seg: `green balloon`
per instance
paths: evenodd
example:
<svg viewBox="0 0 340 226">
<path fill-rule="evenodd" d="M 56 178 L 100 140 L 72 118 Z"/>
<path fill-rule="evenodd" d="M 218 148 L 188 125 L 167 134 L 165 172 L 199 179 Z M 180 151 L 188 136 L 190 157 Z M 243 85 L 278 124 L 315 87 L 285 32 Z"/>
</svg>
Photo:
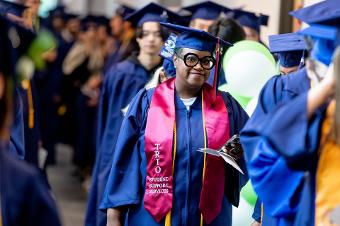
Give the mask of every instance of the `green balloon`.
<svg viewBox="0 0 340 226">
<path fill-rule="evenodd" d="M 55 48 L 57 44 L 56 40 L 53 35 L 49 32 L 44 30 L 38 33 L 36 38 L 34 39 L 29 48 L 27 53 L 29 57 L 33 61 L 36 68 L 36 69 L 40 70 L 45 68 L 45 66 L 46 62 L 42 59 L 42 54 L 46 52 Z"/>
<path fill-rule="evenodd" d="M 219 90 L 226 92 L 227 92 L 236 99 L 238 103 L 242 106 L 242 107 L 244 110 L 252 98 L 249 97 L 245 97 L 238 94 L 232 90 L 230 88 L 228 84 L 224 84 L 219 87 Z"/>
<path fill-rule="evenodd" d="M 255 206 L 257 200 L 257 196 L 253 189 L 251 184 L 249 180 L 248 183 L 243 187 L 241 191 L 241 195 L 250 205 Z"/>
</svg>

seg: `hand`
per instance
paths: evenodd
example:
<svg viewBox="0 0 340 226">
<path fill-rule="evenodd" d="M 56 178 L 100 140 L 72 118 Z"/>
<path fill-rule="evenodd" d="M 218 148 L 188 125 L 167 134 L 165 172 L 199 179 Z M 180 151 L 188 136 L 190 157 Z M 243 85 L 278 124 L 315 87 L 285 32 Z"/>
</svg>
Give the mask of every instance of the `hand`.
<svg viewBox="0 0 340 226">
<path fill-rule="evenodd" d="M 240 137 L 236 134 L 228 140 L 226 144 L 222 147 L 222 150 L 227 154 L 234 158 L 236 160 L 237 160 L 243 156 L 243 149 L 240 142 L 239 138 Z"/>
<path fill-rule="evenodd" d="M 111 208 L 107 210 L 107 226 L 122 226 L 121 217 L 121 211 L 117 209 L 116 209 Z"/>
<path fill-rule="evenodd" d="M 261 226 L 261 223 L 260 223 L 256 221 L 255 221 L 249 226 Z"/>
</svg>

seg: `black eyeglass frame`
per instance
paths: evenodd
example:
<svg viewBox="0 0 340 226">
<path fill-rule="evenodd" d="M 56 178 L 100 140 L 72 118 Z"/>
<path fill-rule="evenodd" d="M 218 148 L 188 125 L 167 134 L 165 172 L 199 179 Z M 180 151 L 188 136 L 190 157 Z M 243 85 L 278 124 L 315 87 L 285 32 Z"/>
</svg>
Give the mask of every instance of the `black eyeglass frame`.
<svg viewBox="0 0 340 226">
<path fill-rule="evenodd" d="M 184 63 L 187 67 L 194 68 L 199 62 L 201 66 L 201 67 L 206 70 L 210 70 L 215 66 L 216 62 L 215 58 L 211 56 L 207 56 L 200 58 L 196 54 L 192 53 L 186 53 L 184 56 L 178 53 L 176 53 L 176 56 L 181 59 L 182 59 Z M 187 59 L 189 56 L 193 56 L 197 58 L 197 60 L 195 64 L 193 65 L 188 65 L 187 60 Z M 211 60 L 212 64 L 209 68 L 206 68 L 204 65 L 203 67 L 202 60 L 209 58 Z"/>
</svg>

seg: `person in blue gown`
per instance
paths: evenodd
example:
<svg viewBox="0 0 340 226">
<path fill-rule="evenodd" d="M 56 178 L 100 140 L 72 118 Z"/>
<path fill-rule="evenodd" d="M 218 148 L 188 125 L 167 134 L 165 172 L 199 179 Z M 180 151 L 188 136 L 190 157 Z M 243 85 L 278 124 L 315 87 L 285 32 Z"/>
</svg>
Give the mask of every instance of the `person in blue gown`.
<svg viewBox="0 0 340 226">
<path fill-rule="evenodd" d="M 283 75 L 292 73 L 302 68 L 303 68 L 305 56 L 307 55 L 307 47 L 303 36 L 296 33 L 285 33 L 287 34 L 273 35 L 269 36 L 269 48 L 271 52 L 277 54 L 280 70 Z M 272 218 L 266 214 L 261 206 L 261 201 L 258 199 L 255 206 L 253 215 L 253 219 L 257 222 L 266 222 L 266 226 Z"/>
<path fill-rule="evenodd" d="M 104 190 L 111 166 L 114 148 L 118 134 L 123 118 L 123 111 L 129 104 L 132 99 L 147 83 L 151 78 L 156 69 L 160 67 L 162 63 L 161 57 L 158 54 L 167 36 L 167 32 L 160 27 L 159 23 L 162 19 L 163 11 L 167 12 L 168 20 L 174 20 L 179 18 L 178 15 L 154 3 L 150 3 L 138 11 L 126 18 L 130 22 L 137 27 L 137 42 L 139 43 L 140 51 L 133 54 L 125 60 L 111 67 L 106 76 L 102 87 L 98 113 L 98 120 L 96 146 L 96 161 L 92 178 L 92 182 L 85 221 L 85 225 L 106 225 L 106 215 L 98 209 Z"/>
<path fill-rule="evenodd" d="M 0 90 L 5 91 L 0 93 L 0 152 L 0 224 L 6 226 L 28 225 L 41 226 L 49 225 L 54 226 L 60 226 L 61 224 L 58 215 L 54 199 L 53 199 L 45 181 L 38 170 L 29 165 L 23 161 L 19 160 L 8 153 L 10 139 L 6 134 L 9 134 L 9 127 L 11 119 L 10 114 L 14 115 L 16 108 L 15 103 L 10 102 L 14 99 L 13 95 L 15 91 L 11 87 L 16 80 L 14 79 L 15 67 L 18 57 L 22 55 L 27 46 L 26 46 L 28 39 L 22 40 L 23 36 L 7 36 L 9 31 L 15 32 L 21 35 L 21 28 L 6 19 L 0 15 L 0 38 L 1 42 L 0 51 Z M 13 48 L 12 44 L 15 41 L 21 41 L 17 47 Z"/>
<path fill-rule="evenodd" d="M 15 105 L 15 114 L 10 136 L 10 144 L 9 151 L 20 159 L 24 159 L 25 155 L 25 146 L 24 133 L 23 110 L 23 105 L 19 90 L 20 89 L 16 88 L 15 97 L 16 98 Z M 23 12 L 28 8 L 19 4 L 6 1 L 0 1 L 0 13 L 13 22 L 18 23 L 21 19 Z"/>
<path fill-rule="evenodd" d="M 312 37 L 313 42 L 313 48 L 307 61 L 306 67 L 285 76 L 276 76 L 269 80 L 261 92 L 256 110 L 241 133 L 241 141 L 245 151 L 249 176 L 252 182 L 253 186 L 264 206 L 265 213 L 272 219 L 266 223 L 266 215 L 263 220 L 263 225 L 297 225 L 314 225 L 315 207 L 315 193 L 318 156 L 317 150 L 319 146 L 320 130 L 326 108 L 334 93 L 334 77 L 329 66 L 332 60 L 332 56 L 338 42 L 333 34 L 337 29 L 338 25 L 333 21 L 340 21 L 332 12 L 340 9 L 336 1 L 325 1 L 291 13 L 292 15 L 312 25 L 300 33 Z M 314 15 L 320 15 L 317 19 Z M 310 83 L 315 84 L 312 88 Z"/>
<path fill-rule="evenodd" d="M 240 188 L 247 182 L 247 175 L 240 175 L 235 169 L 224 163 L 222 159 L 210 159 L 202 153 L 197 152 L 197 149 L 205 146 L 205 140 L 215 138 L 223 145 L 226 141 L 226 134 L 234 135 L 239 133 L 248 117 L 239 104 L 227 93 L 216 92 L 216 87 L 212 87 L 205 83 L 215 62 L 211 54 L 215 49 L 217 38 L 204 31 L 166 23 L 161 24 L 181 34 L 176 41 L 176 52 L 174 56 L 174 61 L 176 69 L 176 77 L 168 80 L 157 87 L 149 90 L 143 89 L 136 95 L 130 105 L 121 127 L 113 155 L 113 159 L 109 177 L 100 207 L 103 211 L 107 211 L 108 220 L 107 225 L 138 225 L 143 226 L 168 225 L 208 225 L 231 226 L 231 218 L 232 204 L 238 206 Z M 155 137 L 164 133 L 147 129 L 151 127 L 161 131 L 163 127 L 168 129 L 168 135 L 174 139 L 165 151 L 169 154 L 173 175 L 172 201 L 166 199 L 161 202 L 148 194 L 152 194 L 152 184 L 148 184 L 151 178 L 146 175 L 154 171 L 147 166 L 152 164 L 152 157 L 148 160 L 146 155 L 151 152 L 146 150 L 147 136 Z M 216 97 L 214 106 L 220 106 L 226 109 L 225 115 L 223 109 L 212 118 L 207 115 L 206 120 L 215 121 L 217 116 L 220 128 L 206 127 L 207 136 L 204 129 L 206 125 L 201 114 L 206 111 L 207 101 L 200 95 L 207 90 L 212 91 L 205 98 L 213 98 L 215 92 Z M 226 175 L 214 179 L 208 172 L 209 160 L 220 167 L 212 172 L 217 175 Z M 155 104 L 155 98 L 170 98 L 165 101 L 156 102 L 166 104 L 162 107 Z M 239 156 L 238 162 L 242 169 L 246 172 L 243 158 Z M 218 190 L 206 190 L 200 198 L 202 187 L 205 189 L 210 185 Z M 208 213 L 202 208 L 208 203 L 214 203 L 210 207 Z M 219 198 L 212 197 L 206 202 L 204 197 L 217 194 Z M 186 59 L 191 53 L 198 58 Z M 164 155 L 159 162 L 169 161 Z M 168 123 L 174 120 L 175 129 Z M 203 170 L 206 177 L 202 183 Z M 162 211 L 163 206 L 167 206 L 166 211 Z M 170 187 L 167 183 L 163 188 Z M 212 180 L 207 184 L 207 178 Z M 168 195 L 168 189 L 163 192 Z M 163 147 L 162 140 L 159 145 Z M 173 143 L 173 151 L 170 150 Z M 225 45 L 229 44 L 221 41 Z M 223 138 L 219 139 L 221 134 Z"/>
</svg>

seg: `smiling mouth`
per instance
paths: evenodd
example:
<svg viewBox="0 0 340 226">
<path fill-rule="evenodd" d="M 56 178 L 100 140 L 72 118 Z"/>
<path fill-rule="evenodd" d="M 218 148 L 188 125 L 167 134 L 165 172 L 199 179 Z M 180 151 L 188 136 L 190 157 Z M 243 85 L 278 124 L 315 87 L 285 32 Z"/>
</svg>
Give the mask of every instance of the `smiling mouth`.
<svg viewBox="0 0 340 226">
<path fill-rule="evenodd" d="M 204 74 L 198 73 L 190 73 L 190 75 L 194 75 L 203 76 L 204 78 Z"/>
</svg>

